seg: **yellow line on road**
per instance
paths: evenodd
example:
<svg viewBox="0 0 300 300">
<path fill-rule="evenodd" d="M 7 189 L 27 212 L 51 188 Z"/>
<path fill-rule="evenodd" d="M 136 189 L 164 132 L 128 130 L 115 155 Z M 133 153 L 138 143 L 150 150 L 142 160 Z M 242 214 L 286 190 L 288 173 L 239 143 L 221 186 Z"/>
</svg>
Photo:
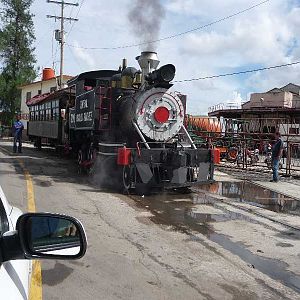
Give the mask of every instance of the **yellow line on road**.
<svg viewBox="0 0 300 300">
<path fill-rule="evenodd" d="M 29 295 L 29 300 L 42 300 L 42 280 L 41 265 L 40 261 L 36 260 L 34 262 L 33 260 L 32 271 L 32 275 L 30 284 Z M 27 208 L 28 212 L 36 212 L 35 200 L 34 193 L 33 183 L 32 178 L 30 174 L 26 168 L 23 162 L 20 158 L 16 158 L 24 173 L 25 178 L 27 186 Z M 0 147 L 1 150 L 6 153 L 10 155 L 12 154 L 4 148 Z"/>
<path fill-rule="evenodd" d="M 24 173 L 27 185 L 27 194 L 28 208 L 27 206 L 28 212 L 36 212 L 36 209 L 34 195 L 33 184 L 31 176 L 27 170 L 24 168 L 23 163 L 21 164 L 24 171 Z"/>
<path fill-rule="evenodd" d="M 41 265 L 40 261 L 36 260 L 33 262 L 32 271 L 32 276 L 30 285 L 29 296 L 29 300 L 42 300 L 42 282 Z M 35 212 L 36 210 L 34 195 L 33 183 L 32 178 L 30 174 L 26 169 L 22 161 L 20 161 L 20 165 L 21 165 L 24 172 L 25 177 L 27 185 L 27 194 L 28 208 L 28 212 Z"/>
</svg>

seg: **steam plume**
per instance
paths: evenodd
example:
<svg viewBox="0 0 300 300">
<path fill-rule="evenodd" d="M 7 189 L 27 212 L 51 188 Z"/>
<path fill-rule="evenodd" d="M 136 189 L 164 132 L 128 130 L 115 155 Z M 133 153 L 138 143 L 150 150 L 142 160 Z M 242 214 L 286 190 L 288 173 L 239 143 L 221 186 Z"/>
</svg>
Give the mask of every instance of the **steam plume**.
<svg viewBox="0 0 300 300">
<path fill-rule="evenodd" d="M 159 34 L 162 21 L 165 15 L 165 10 L 163 6 L 159 0 L 134 0 L 132 9 L 128 12 L 128 19 L 130 23 L 133 32 L 138 39 L 142 43 L 149 41 L 157 40 L 159 38 Z M 156 46 L 154 43 L 148 43 L 150 44 L 141 45 L 142 50 L 154 51 Z"/>
</svg>

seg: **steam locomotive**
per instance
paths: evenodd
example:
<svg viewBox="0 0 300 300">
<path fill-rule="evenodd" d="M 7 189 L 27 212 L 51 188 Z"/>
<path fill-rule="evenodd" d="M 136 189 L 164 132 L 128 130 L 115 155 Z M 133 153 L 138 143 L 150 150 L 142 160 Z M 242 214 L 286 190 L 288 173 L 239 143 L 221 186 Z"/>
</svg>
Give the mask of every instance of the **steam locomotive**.
<svg viewBox="0 0 300 300">
<path fill-rule="evenodd" d="M 28 123 L 28 135 L 39 149 L 44 141 L 76 155 L 79 171 L 102 173 L 102 178 L 119 182 L 125 190 L 133 189 L 170 188 L 185 188 L 196 182 L 205 182 L 213 179 L 213 152 L 209 149 L 196 147 L 184 125 L 185 114 L 186 96 L 179 93 L 170 92 L 175 74 L 175 65 L 168 64 L 158 68 L 159 62 L 156 52 L 143 52 L 136 58 L 142 70 L 127 66 L 126 60 L 122 60 L 124 65 L 117 70 L 101 70 L 82 73 L 68 81 L 67 87 L 33 101 L 29 99 L 28 104 L 30 113 L 30 119 Z"/>
</svg>

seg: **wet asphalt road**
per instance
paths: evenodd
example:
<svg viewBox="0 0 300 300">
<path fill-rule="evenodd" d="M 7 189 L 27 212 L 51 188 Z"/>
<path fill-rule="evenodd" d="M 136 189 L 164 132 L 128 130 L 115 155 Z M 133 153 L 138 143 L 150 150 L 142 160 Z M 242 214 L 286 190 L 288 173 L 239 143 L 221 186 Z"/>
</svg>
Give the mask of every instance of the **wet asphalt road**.
<svg viewBox="0 0 300 300">
<path fill-rule="evenodd" d="M 76 167 L 72 161 L 57 157 L 53 151 L 38 152 L 30 148 L 26 148 L 20 157 L 33 178 L 37 211 L 49 211 L 73 215 L 82 221 L 86 229 L 89 242 L 88 252 L 83 259 L 76 261 L 42 261 L 43 299 L 283 299 L 298 299 L 300 246 L 298 233 L 281 225 L 238 210 L 221 203 L 213 205 L 204 201 L 201 196 L 168 194 L 158 195 L 151 197 L 129 197 L 102 190 L 95 179 L 76 175 Z M 24 177 L 14 157 L 0 152 L 0 182 L 11 204 L 26 210 L 27 200 Z M 2 147 L 10 149 L 7 145 L 2 143 Z M 267 214 L 277 213 L 270 210 Z"/>
</svg>

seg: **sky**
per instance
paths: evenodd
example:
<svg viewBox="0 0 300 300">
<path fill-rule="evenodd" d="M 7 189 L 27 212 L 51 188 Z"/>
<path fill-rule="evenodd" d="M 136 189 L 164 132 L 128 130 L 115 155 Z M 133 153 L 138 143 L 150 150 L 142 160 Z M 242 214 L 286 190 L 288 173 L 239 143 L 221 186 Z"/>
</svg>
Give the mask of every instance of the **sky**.
<svg viewBox="0 0 300 300">
<path fill-rule="evenodd" d="M 134 44 L 144 41 L 142 33 L 151 27 L 160 39 L 161 38 L 199 27 L 248 8 L 262 2 L 262 0 L 158 0 L 157 7 L 153 7 L 160 21 L 154 20 L 148 15 L 152 0 L 78 0 L 79 7 L 67 7 L 64 14 L 68 17 L 78 18 L 79 22 L 72 23 L 66 22 L 66 40 L 64 74 L 75 75 L 85 71 L 99 69 L 116 69 L 121 64 L 121 60 L 126 57 L 130 66 L 138 67 L 135 57 L 145 50 L 145 46 L 111 50 L 101 50 L 83 49 L 78 47 L 98 48 L 103 46 L 108 48 Z M 173 63 L 176 67 L 176 80 L 180 80 L 240 71 L 289 63 L 300 60 L 300 0 L 271 0 L 253 9 L 224 21 L 178 37 L 162 41 L 154 45 L 162 64 Z M 174 84 L 173 90 L 182 92 L 188 96 L 188 112 L 194 114 L 206 114 L 210 106 L 234 101 L 247 101 L 252 92 L 262 92 L 291 83 L 300 84 L 300 64 L 284 68 L 241 75 Z M 58 5 L 41 0 L 35 0 L 32 6 L 35 27 L 37 64 L 41 68 L 54 66 L 59 75 L 59 54 L 58 43 L 53 39 L 55 29 L 59 29 L 60 23 L 46 17 L 47 14 L 60 15 L 60 9 Z M 135 2 L 146 2 L 147 12 L 140 12 L 129 13 Z M 146 26 L 138 27 L 144 17 Z M 77 0 L 68 0 L 75 3 Z M 153 36 L 145 34 L 148 38 Z"/>
</svg>

